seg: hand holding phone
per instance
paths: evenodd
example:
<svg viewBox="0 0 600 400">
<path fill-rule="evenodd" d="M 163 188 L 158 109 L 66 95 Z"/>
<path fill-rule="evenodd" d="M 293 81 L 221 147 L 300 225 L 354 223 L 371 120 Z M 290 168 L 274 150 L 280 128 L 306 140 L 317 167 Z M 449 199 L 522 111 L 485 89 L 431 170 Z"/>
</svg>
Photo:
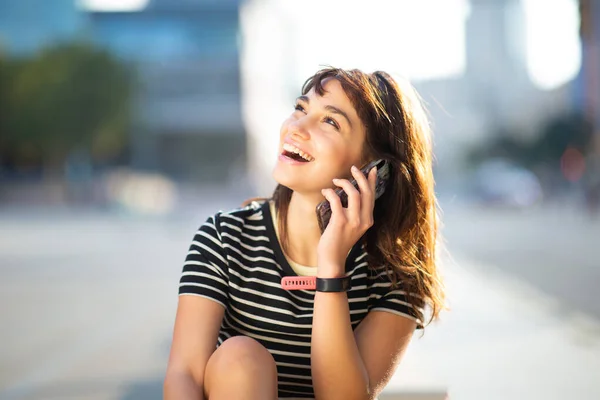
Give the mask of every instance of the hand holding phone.
<svg viewBox="0 0 600 400">
<path fill-rule="evenodd" d="M 379 159 L 368 164 L 365 167 L 361 168 L 361 172 L 367 176 L 372 167 L 377 167 L 377 177 L 375 189 L 375 200 L 379 198 L 384 193 L 386 185 L 389 179 L 389 162 L 383 159 Z M 317 205 L 316 210 L 319 226 L 323 233 L 328 224 L 331 217 L 331 210 L 329 202 L 326 200 Z M 346 208 L 348 205 L 348 198 L 343 188 L 337 188 L 335 191 L 336 195 L 340 198 L 342 206 Z M 358 184 L 354 178 L 351 181 L 354 187 L 358 189 Z"/>
</svg>

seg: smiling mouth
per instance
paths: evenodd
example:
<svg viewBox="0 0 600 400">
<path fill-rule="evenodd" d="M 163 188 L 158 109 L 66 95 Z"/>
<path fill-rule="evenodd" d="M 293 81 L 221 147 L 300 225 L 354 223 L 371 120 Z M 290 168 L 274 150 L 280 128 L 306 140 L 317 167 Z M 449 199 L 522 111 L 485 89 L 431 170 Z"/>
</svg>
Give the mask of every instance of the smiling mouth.
<svg viewBox="0 0 600 400">
<path fill-rule="evenodd" d="M 283 143 L 283 150 L 282 155 L 283 155 L 296 161 L 305 162 L 309 162 L 314 161 L 314 157 L 306 153 L 294 146 L 288 143 Z"/>
</svg>

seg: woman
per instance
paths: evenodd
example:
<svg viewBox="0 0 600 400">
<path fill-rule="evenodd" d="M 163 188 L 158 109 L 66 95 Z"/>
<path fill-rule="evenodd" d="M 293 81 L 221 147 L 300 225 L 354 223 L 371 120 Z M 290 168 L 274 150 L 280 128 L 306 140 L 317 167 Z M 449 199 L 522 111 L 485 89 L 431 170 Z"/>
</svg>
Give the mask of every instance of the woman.
<svg viewBox="0 0 600 400">
<path fill-rule="evenodd" d="M 272 198 L 253 202 L 239 209 L 215 214 L 197 231 L 184 264 L 172 346 L 164 390 L 166 399 L 275 399 L 279 398 L 374 399 L 390 380 L 415 330 L 423 326 L 425 306 L 431 311 L 429 321 L 436 319 L 442 305 L 443 295 L 435 264 L 437 224 L 429 127 L 425 114 L 412 88 L 402 88 L 387 73 L 327 68 L 307 80 L 289 118 L 281 125 L 278 161 L 272 174 L 278 183 Z M 365 175 L 357 169 L 376 159 L 389 160 L 390 173 L 384 194 L 375 201 L 376 169 Z M 318 290 L 283 290 L 281 280 L 284 276 L 317 276 Z M 326 199 L 331 204 L 331 220 L 322 234 L 314 207 Z M 349 197 L 347 207 L 343 207 L 333 189 L 342 187 Z M 358 182 L 358 189 L 349 182 L 352 177 Z"/>
</svg>

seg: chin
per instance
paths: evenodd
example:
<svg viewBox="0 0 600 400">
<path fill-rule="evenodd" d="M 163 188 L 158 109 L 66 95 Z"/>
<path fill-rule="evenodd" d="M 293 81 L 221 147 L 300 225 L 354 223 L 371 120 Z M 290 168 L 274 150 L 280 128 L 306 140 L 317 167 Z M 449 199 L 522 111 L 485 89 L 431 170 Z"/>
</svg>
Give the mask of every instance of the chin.
<svg viewBox="0 0 600 400">
<path fill-rule="evenodd" d="M 272 175 L 273 179 L 279 184 L 288 188 L 295 192 L 303 193 L 312 192 L 320 192 L 320 188 L 314 188 L 314 182 L 308 181 L 306 176 L 291 176 L 294 175 L 276 167 L 274 168 Z"/>
<path fill-rule="evenodd" d="M 289 188 L 294 191 L 296 186 L 297 187 L 299 182 L 294 181 L 298 181 L 289 176 L 286 172 L 281 170 L 277 165 L 273 170 L 272 174 L 272 178 L 274 179 L 276 183 Z"/>
<path fill-rule="evenodd" d="M 272 178 L 279 184 L 289 188 L 295 192 L 307 194 L 314 193 L 321 195 L 321 188 L 332 187 L 328 184 L 329 180 L 323 178 L 324 173 L 318 173 L 320 171 L 299 169 L 293 166 L 289 166 L 279 160 L 272 171 Z"/>
</svg>

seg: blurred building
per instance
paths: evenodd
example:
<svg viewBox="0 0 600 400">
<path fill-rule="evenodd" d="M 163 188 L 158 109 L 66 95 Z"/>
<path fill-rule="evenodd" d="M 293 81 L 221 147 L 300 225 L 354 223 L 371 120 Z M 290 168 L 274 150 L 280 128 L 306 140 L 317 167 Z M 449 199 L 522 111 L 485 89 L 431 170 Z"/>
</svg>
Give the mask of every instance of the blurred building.
<svg viewBox="0 0 600 400">
<path fill-rule="evenodd" d="M 358 12 L 347 12 L 342 1 L 330 0 L 335 5 L 322 13 L 332 12 L 337 15 L 327 25 L 338 23 L 331 30 L 320 29 L 318 34 L 310 36 L 307 32 L 307 20 L 311 14 L 288 6 L 285 0 L 248 0 L 242 9 L 242 24 L 245 41 L 242 58 L 244 109 L 250 143 L 250 168 L 257 174 L 256 185 L 261 193 L 268 192 L 273 185 L 267 178 L 275 161 L 275 156 L 265 159 L 265 151 L 276 152 L 278 127 L 300 89 L 300 83 L 323 64 L 352 68 L 383 69 L 409 77 L 423 98 L 433 121 L 438 182 L 460 177 L 465 167 L 466 155 L 470 149 L 508 131 L 525 141 L 533 138 L 548 118 L 570 109 L 573 102 L 571 78 L 543 87 L 537 82 L 531 61 L 532 52 L 555 50 L 546 61 L 533 66 L 550 72 L 566 59 L 570 61 L 561 71 L 563 76 L 577 68 L 578 39 L 576 29 L 577 8 L 575 0 L 561 0 L 551 4 L 522 0 L 436 1 L 407 3 L 378 1 L 372 8 L 357 8 Z M 538 10 L 531 11 L 531 2 L 555 14 L 542 17 L 551 22 L 549 29 L 558 30 L 569 17 L 571 31 L 555 39 L 531 28 Z M 437 66 L 447 59 L 461 57 L 451 68 L 451 73 L 442 74 Z M 400 18 L 422 21 L 405 31 L 400 30 Z M 304 76 L 299 78 L 298 73 L 310 58 L 318 59 L 310 69 L 301 71 Z M 321 45 L 330 35 L 335 35 L 335 45 Z M 343 48 L 347 58 L 333 56 L 337 48 Z M 563 52 L 563 46 L 577 47 L 572 54 Z M 437 72 L 428 77 L 421 74 L 422 69 Z M 452 17 L 454 22 L 447 25 L 438 22 Z M 563 8 L 574 12 L 569 14 L 556 15 Z M 465 11 L 448 10 L 448 7 L 458 7 Z M 363 28 L 357 33 L 355 26 L 360 23 Z M 385 15 L 378 14 L 381 8 L 387 10 Z M 543 41 L 531 41 L 532 35 Z M 368 63 L 365 59 L 380 60 Z"/>
<path fill-rule="evenodd" d="M 342 0 L 306 1 L 301 8 L 285 0 L 61 0 L 0 0 L 0 46 L 16 54 L 28 54 L 46 45 L 77 37 L 86 37 L 111 50 L 140 71 L 135 125 L 132 132 L 131 163 L 134 168 L 161 171 L 180 179 L 198 181 L 230 179 L 249 171 L 256 176 L 255 184 L 261 193 L 273 185 L 267 177 L 274 162 L 279 127 L 309 70 L 313 72 L 313 58 L 321 65 L 332 62 L 327 56 L 337 50 L 356 60 L 374 59 L 379 53 L 386 52 L 400 71 L 411 58 L 422 57 L 428 67 L 457 54 L 464 59 L 459 70 L 448 76 L 412 79 L 426 102 L 434 123 L 436 154 L 441 172 L 451 175 L 460 172 L 467 149 L 490 138 L 507 128 L 526 138 L 535 134 L 547 118 L 575 106 L 587 110 L 599 110 L 598 47 L 598 24 L 589 22 L 583 29 L 587 33 L 582 48 L 583 69 L 574 82 L 544 90 L 534 83 L 528 63 L 528 29 L 527 0 L 426 1 L 404 2 L 372 2 L 391 11 L 371 22 L 368 12 L 379 7 L 341 7 Z M 443 8 L 461 3 L 466 11 L 463 16 L 451 15 L 461 27 L 461 50 L 440 51 L 439 46 L 449 34 L 441 24 L 429 21 L 444 15 Z M 389 21 L 408 13 L 412 3 L 425 5 L 428 14 L 411 18 L 429 27 L 428 40 L 418 42 L 424 31 L 394 34 L 398 27 Z M 315 30 L 306 29 L 316 6 L 338 13 L 349 12 L 350 18 L 344 14 Z M 595 0 L 581 0 L 586 17 L 593 22 L 598 21 L 600 8 Z M 114 10 L 92 6 L 102 4 L 136 3 L 138 8 Z M 555 58 L 541 65 L 549 70 L 562 59 L 573 58 L 556 51 Z M 542 47 L 554 50 L 562 44 L 548 37 Z M 318 36 L 342 38 L 333 46 L 325 45 Z M 575 4 L 575 0 L 557 0 L 541 7 L 570 2 Z M 358 18 L 365 28 L 357 31 L 352 18 Z M 558 14 L 552 28 L 558 27 L 562 18 Z M 414 53 L 404 54 L 407 42 Z M 380 69 L 395 69 L 383 63 Z M 600 127 L 599 114 L 594 116 Z"/>
<path fill-rule="evenodd" d="M 193 181 L 224 181 L 245 167 L 246 138 L 241 118 L 240 95 L 238 26 L 239 0 L 152 0 L 141 10 L 129 11 L 89 11 L 89 32 L 96 42 L 111 49 L 124 60 L 133 63 L 139 72 L 139 91 L 137 115 L 132 144 L 132 166 L 136 168 L 161 171 L 176 178 Z"/>
<path fill-rule="evenodd" d="M 17 56 L 25 56 L 33 53 L 46 46 L 70 39 L 79 32 L 85 23 L 85 17 L 77 8 L 74 0 L 0 0 L 0 53 L 4 52 Z"/>
<path fill-rule="evenodd" d="M 0 0 L 0 51 L 11 56 L 28 56 L 45 47 L 72 40 L 89 40 L 108 49 L 124 61 L 132 65 L 138 73 L 138 85 L 134 128 L 131 133 L 131 167 L 138 169 L 163 172 L 177 179 L 193 181 L 221 181 L 235 178 L 246 166 L 246 137 L 241 117 L 239 51 L 239 0 L 140 0 L 119 2 L 95 0 Z"/>
<path fill-rule="evenodd" d="M 581 111 L 586 113 L 590 119 L 594 122 L 595 129 L 600 132 L 600 77 L 598 73 L 600 66 L 600 3 L 594 0 L 580 0 L 582 21 L 581 26 L 582 48 L 582 68 L 574 84 L 574 102 Z M 597 152 L 600 153 L 600 138 L 597 142 Z"/>
<path fill-rule="evenodd" d="M 527 22 L 525 6 L 523 0 L 478 0 L 469 2 L 469 11 L 465 23 L 465 69 L 462 74 L 454 77 L 414 82 L 417 88 L 428 103 L 434 126 L 437 159 L 442 163 L 438 176 L 444 178 L 443 174 L 452 175 L 460 172 L 465 165 L 465 154 L 471 148 L 502 134 L 517 135 L 520 140 L 527 141 L 536 135 L 541 127 L 550 117 L 564 112 L 572 107 L 572 89 L 569 83 L 550 89 L 541 88 L 533 81 L 528 64 L 527 52 L 532 50 L 527 44 Z M 557 50 L 557 57 L 563 56 Z M 546 46 L 554 45 L 547 41 Z"/>
</svg>

